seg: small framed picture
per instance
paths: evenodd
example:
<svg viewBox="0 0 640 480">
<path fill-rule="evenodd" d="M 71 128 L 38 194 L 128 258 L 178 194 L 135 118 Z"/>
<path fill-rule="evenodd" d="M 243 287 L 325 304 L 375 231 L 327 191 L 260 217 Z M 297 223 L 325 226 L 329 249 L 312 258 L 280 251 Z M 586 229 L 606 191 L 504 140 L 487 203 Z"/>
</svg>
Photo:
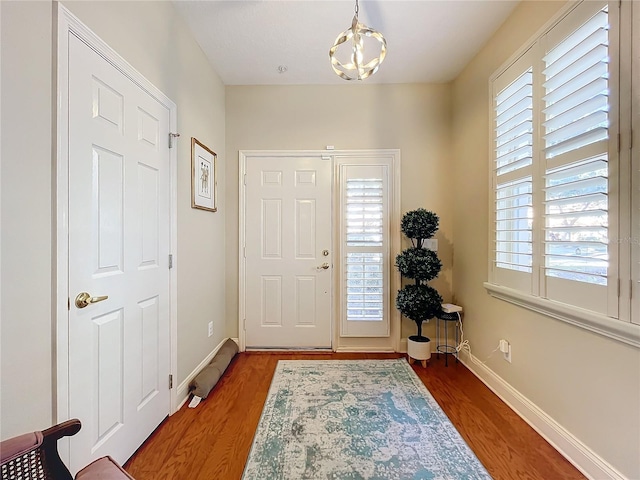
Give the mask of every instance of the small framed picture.
<svg viewBox="0 0 640 480">
<path fill-rule="evenodd" d="M 217 211 L 217 193 L 216 164 L 217 154 L 192 136 L 192 208 L 196 208 L 214 212 Z"/>
</svg>

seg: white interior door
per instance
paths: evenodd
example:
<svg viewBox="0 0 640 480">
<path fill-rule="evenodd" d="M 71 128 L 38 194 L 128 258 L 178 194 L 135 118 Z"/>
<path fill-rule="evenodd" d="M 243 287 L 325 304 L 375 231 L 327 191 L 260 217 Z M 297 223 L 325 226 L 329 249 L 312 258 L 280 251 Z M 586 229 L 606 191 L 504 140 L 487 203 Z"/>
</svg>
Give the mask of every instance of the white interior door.
<svg viewBox="0 0 640 480">
<path fill-rule="evenodd" d="M 69 35 L 69 274 L 69 416 L 81 419 L 83 426 L 80 433 L 71 438 L 70 467 L 74 471 L 95 458 L 107 454 L 124 463 L 170 411 L 169 373 L 170 367 L 169 273 L 168 260 L 170 241 L 170 178 L 168 140 L 169 110 L 76 37 Z M 82 308 L 76 305 L 75 297 L 85 291 L 96 301 L 100 295 L 108 298 Z"/>
<path fill-rule="evenodd" d="M 331 285 L 332 263 L 331 240 L 332 236 L 331 207 L 331 161 L 316 157 L 246 157 L 245 270 L 245 344 L 249 348 L 331 348 Z"/>
</svg>

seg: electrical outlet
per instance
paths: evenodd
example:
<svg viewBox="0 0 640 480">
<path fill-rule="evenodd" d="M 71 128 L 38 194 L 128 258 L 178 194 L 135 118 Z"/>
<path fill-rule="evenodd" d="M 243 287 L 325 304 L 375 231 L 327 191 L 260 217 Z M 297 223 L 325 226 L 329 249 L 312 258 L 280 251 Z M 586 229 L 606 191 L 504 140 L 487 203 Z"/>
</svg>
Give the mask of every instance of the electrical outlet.
<svg viewBox="0 0 640 480">
<path fill-rule="evenodd" d="M 504 358 L 507 362 L 511 363 L 511 347 L 510 343 L 506 340 L 505 339 L 501 339 L 499 344 L 499 348 L 502 353 L 503 353 Z"/>
<path fill-rule="evenodd" d="M 213 321 L 212 321 L 208 323 L 208 335 L 210 338 L 213 334 Z"/>
</svg>

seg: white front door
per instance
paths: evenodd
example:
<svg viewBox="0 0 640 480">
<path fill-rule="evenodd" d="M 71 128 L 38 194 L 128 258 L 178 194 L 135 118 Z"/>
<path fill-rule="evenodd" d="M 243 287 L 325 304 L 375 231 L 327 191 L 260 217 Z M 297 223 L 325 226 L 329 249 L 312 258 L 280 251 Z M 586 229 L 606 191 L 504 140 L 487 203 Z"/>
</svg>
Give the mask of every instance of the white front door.
<svg viewBox="0 0 640 480">
<path fill-rule="evenodd" d="M 120 462 L 125 462 L 170 412 L 169 376 L 170 368 L 169 272 L 168 261 L 170 238 L 169 110 L 74 35 L 69 35 L 69 286 L 69 416 L 81 419 L 82 430 L 70 440 L 70 466 L 73 472 L 97 457 L 110 455 Z M 95 303 L 76 305 L 76 296 L 86 291 Z"/>
<path fill-rule="evenodd" d="M 331 250 L 332 227 L 331 216 L 331 161 L 316 157 L 246 157 L 245 271 L 245 344 L 249 348 L 331 348 L 331 280 L 333 256 Z"/>
</svg>

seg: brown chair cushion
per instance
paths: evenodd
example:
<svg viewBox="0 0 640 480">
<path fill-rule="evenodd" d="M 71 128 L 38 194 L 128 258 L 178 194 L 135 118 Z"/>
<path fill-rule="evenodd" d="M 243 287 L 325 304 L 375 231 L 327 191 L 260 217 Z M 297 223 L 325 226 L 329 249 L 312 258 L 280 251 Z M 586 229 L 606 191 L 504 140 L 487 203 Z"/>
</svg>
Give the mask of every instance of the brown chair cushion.
<svg viewBox="0 0 640 480">
<path fill-rule="evenodd" d="M 123 468 L 110 457 L 106 456 L 98 459 L 88 465 L 77 473 L 76 480 L 120 480 L 118 479 L 134 480 Z"/>
<path fill-rule="evenodd" d="M 40 446 L 43 441 L 43 435 L 40 431 L 36 432 L 24 434 L 1 442 L 0 447 L 0 463 L 5 464 Z"/>
</svg>

